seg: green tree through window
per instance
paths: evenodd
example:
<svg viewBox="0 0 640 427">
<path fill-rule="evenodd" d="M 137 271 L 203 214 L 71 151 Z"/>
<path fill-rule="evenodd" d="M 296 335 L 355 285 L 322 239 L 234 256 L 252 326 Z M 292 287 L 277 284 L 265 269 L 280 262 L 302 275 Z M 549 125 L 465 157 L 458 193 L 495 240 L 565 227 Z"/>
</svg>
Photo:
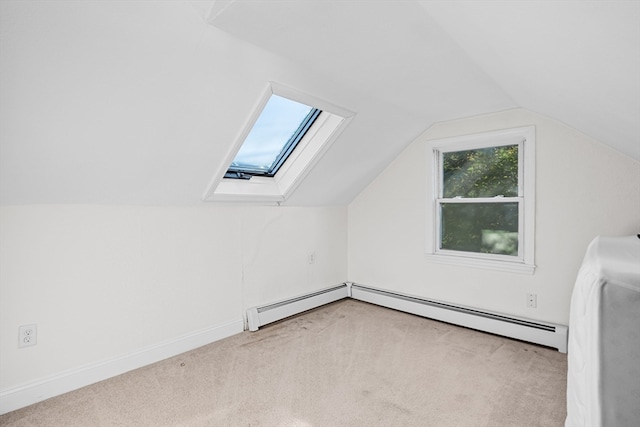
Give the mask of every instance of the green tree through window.
<svg viewBox="0 0 640 427">
<path fill-rule="evenodd" d="M 518 226 L 519 212 L 518 201 L 510 198 L 518 198 L 518 144 L 442 153 L 442 197 L 440 206 L 441 224 L 440 248 L 448 250 L 518 256 Z"/>
<path fill-rule="evenodd" d="M 516 197 L 518 193 L 518 146 L 514 145 L 462 151 L 443 153 L 443 197 L 450 198 L 458 196 L 463 197 L 492 197 L 500 195 L 507 197 Z"/>
</svg>

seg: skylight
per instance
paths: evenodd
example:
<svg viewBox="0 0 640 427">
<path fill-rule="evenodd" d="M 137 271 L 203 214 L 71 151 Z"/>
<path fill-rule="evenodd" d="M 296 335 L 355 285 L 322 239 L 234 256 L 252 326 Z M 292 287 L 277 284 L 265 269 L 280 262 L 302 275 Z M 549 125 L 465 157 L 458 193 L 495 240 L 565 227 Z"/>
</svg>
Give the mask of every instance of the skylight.
<svg viewBox="0 0 640 427">
<path fill-rule="evenodd" d="M 315 121 L 321 112 L 316 108 L 276 95 L 272 94 L 232 162 L 224 177 L 226 178 L 249 179 L 253 176 L 273 177 L 278 171 Z"/>
<path fill-rule="evenodd" d="M 246 120 L 247 125 L 240 133 L 228 152 L 225 158 L 221 160 L 217 169 L 203 196 L 204 201 L 236 202 L 283 203 L 288 199 L 353 118 L 354 113 L 321 99 L 274 82 L 270 82 L 257 103 L 257 107 Z"/>
</svg>

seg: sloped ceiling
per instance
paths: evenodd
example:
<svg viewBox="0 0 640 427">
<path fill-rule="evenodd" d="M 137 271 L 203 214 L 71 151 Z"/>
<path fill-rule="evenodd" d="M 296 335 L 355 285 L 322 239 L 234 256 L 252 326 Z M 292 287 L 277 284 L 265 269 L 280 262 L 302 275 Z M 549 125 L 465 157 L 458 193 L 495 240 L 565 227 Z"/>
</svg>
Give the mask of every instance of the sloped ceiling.
<svg viewBox="0 0 640 427">
<path fill-rule="evenodd" d="M 636 159 L 640 159 L 640 1 L 520 1 L 466 2 L 463 7 L 457 2 L 442 2 L 420 1 L 423 7 L 485 72 L 521 106 L 562 121 Z"/>
<path fill-rule="evenodd" d="M 277 82 L 355 112 L 356 117 L 286 203 L 290 205 L 336 205 L 350 202 L 407 144 L 435 122 L 519 107 L 523 107 L 558 119 L 640 161 L 640 4 L 636 2 L 548 2 L 322 1 L 196 1 L 150 1 L 105 2 L 52 1 L 0 1 L 0 203 L 69 203 L 199 205 L 208 183 L 240 133 L 269 82 Z"/>
</svg>

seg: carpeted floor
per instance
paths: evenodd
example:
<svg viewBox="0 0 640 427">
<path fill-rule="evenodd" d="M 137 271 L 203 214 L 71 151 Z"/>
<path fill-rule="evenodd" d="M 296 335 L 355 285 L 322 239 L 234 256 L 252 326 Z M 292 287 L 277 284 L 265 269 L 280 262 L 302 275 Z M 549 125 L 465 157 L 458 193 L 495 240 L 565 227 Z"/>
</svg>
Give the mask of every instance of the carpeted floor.
<svg viewBox="0 0 640 427">
<path fill-rule="evenodd" d="M 1 416 L 0 425 L 6 426 L 395 426 L 562 426 L 566 415 L 566 355 L 551 349 L 479 332 L 348 299 L 340 301 L 263 328 L 254 333 L 246 332 L 161 362 Z"/>
</svg>

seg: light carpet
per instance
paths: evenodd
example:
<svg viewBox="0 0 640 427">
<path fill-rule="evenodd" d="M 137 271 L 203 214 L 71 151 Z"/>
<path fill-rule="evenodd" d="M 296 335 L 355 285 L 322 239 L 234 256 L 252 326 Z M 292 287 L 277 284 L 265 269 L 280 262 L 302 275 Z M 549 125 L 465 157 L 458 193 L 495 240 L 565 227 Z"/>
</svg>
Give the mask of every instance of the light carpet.
<svg viewBox="0 0 640 427">
<path fill-rule="evenodd" d="M 374 426 L 562 426 L 566 415 L 566 355 L 552 349 L 480 332 L 347 299 L 262 328 L 257 332 L 245 332 L 166 360 L 1 416 L 0 426 Z"/>
</svg>

